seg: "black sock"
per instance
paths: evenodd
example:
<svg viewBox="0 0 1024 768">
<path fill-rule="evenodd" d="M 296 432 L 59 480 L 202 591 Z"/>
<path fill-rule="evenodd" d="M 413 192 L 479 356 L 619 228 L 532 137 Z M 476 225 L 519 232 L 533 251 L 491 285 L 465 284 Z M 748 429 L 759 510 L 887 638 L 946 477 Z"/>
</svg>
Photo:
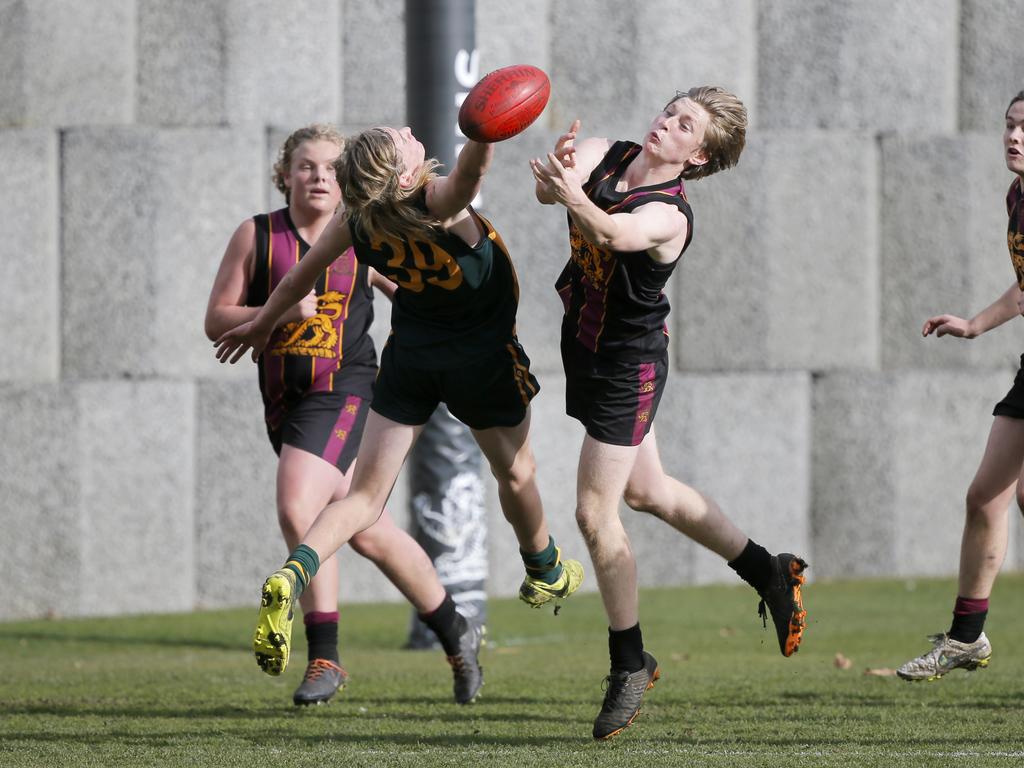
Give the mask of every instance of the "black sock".
<svg viewBox="0 0 1024 768">
<path fill-rule="evenodd" d="M 728 564 L 739 576 L 759 592 L 763 591 L 769 584 L 771 580 L 771 555 L 766 550 L 749 538 L 747 543 L 741 554 Z"/>
<path fill-rule="evenodd" d="M 987 611 L 962 614 L 954 613 L 952 623 L 948 634 L 950 638 L 965 643 L 974 643 L 982 633 L 987 615 Z"/>
<path fill-rule="evenodd" d="M 459 651 L 459 638 L 466 629 L 466 619 L 458 613 L 451 595 L 446 592 L 445 597 L 440 606 L 429 614 L 419 614 L 420 618 L 437 636 L 448 656 L 456 656 Z"/>
<path fill-rule="evenodd" d="M 321 659 L 327 659 L 336 663 L 340 661 L 338 649 L 338 623 L 329 621 L 305 625 L 305 630 L 308 647 L 308 660 Z"/>
<path fill-rule="evenodd" d="M 611 660 L 611 668 L 616 671 L 636 672 L 643 668 L 644 664 L 643 657 L 643 644 L 642 635 L 639 623 L 627 629 L 616 631 L 609 628 L 609 648 Z"/>
</svg>

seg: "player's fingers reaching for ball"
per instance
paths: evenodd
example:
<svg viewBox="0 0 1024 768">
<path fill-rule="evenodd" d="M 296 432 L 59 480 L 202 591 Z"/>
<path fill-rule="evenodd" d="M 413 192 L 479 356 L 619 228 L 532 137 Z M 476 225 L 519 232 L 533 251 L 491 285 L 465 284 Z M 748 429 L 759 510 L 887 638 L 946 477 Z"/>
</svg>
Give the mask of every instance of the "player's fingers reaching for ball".
<svg viewBox="0 0 1024 768">
<path fill-rule="evenodd" d="M 549 184 L 554 176 L 554 172 L 552 168 L 548 167 L 542 159 L 536 158 L 530 161 L 531 168 L 533 172 L 534 177 L 537 181 L 545 184 Z"/>
<path fill-rule="evenodd" d="M 564 179 L 566 178 L 569 167 L 563 164 L 558 156 L 552 152 L 547 155 L 548 162 L 554 176 Z"/>
<path fill-rule="evenodd" d="M 556 142 L 555 149 L 555 153 L 558 157 L 560 162 L 566 167 L 575 167 L 575 152 L 574 141 L 577 135 L 580 125 L 580 120 L 574 120 L 568 131 L 560 136 Z"/>
</svg>

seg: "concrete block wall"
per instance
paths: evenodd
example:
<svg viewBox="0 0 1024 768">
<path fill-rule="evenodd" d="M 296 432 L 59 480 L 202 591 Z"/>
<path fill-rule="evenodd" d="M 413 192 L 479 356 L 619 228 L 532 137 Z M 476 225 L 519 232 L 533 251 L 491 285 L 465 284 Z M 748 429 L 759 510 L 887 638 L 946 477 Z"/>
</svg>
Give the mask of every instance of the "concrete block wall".
<svg viewBox="0 0 1024 768">
<path fill-rule="evenodd" d="M 989 425 L 984 417 L 1009 386 L 1003 371 L 941 370 L 842 372 L 823 375 L 814 391 L 814 492 L 811 515 L 818 577 L 876 577 L 883 575 L 949 574 L 958 562 L 966 490 L 983 453 Z M 1016 535 L 1011 537 L 1007 563 L 1011 566 L 1018 564 Z"/>
<path fill-rule="evenodd" d="M 1018 362 L 1017 323 L 970 342 L 920 337 L 925 318 L 940 311 L 971 315 L 1009 286 L 1003 196 L 1010 179 L 999 152 L 1002 115 L 1009 98 L 1024 87 L 1010 0 L 938 0 L 924 15 L 912 0 L 560 2 L 477 0 L 480 72 L 523 61 L 550 73 L 554 92 L 547 112 L 526 134 L 499 146 L 483 204 L 513 252 L 521 283 L 520 335 L 543 387 L 533 409 L 533 446 L 552 530 L 565 549 L 587 561 L 574 521 L 574 478 L 582 428 L 564 415 L 564 387 L 557 343 L 560 309 L 552 285 L 568 254 L 564 211 L 535 204 L 528 166 L 578 116 L 585 134 L 637 139 L 677 88 L 716 82 L 740 94 L 751 114 L 747 148 L 737 169 L 687 186 L 696 215 L 695 240 L 671 282 L 672 376 L 656 425 L 666 470 L 710 495 L 758 542 L 806 555 L 814 578 L 955 573 L 965 491 L 985 444 L 992 404 L 1008 389 Z M 0 164 L 0 202 L 9 215 L 1 246 L 0 319 L 9 332 L 0 374 L 0 529 L 0 570 L 24 575 L 0 619 L 251 605 L 261 578 L 285 553 L 276 525 L 273 453 L 265 436 L 253 365 L 218 366 L 201 327 L 208 291 L 228 238 L 242 220 L 283 203 L 268 177 L 279 143 L 289 131 L 312 120 L 334 122 L 350 133 L 371 125 L 405 122 L 404 1 L 305 0 L 289 3 L 199 0 L 0 0 Z M 623 509 L 645 585 L 735 581 L 719 559 L 653 519 Z M 489 481 L 490 594 L 512 596 L 522 575 L 515 542 Z M 401 599 L 370 564 L 344 549 L 342 600 Z M 124 564 L 124 586 L 113 596 L 95 589 L 113 558 Z M 401 525 L 408 523 L 402 482 L 388 507 Z M 1016 512 L 1007 569 L 1022 565 Z M 381 301 L 374 336 L 379 345 L 387 335 L 388 305 Z"/>
</svg>

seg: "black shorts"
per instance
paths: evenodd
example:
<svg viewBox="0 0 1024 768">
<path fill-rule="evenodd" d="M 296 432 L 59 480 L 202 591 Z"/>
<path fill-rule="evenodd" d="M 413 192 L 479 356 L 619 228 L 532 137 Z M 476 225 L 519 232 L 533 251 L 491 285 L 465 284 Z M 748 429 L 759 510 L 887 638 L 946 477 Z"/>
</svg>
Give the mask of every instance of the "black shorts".
<svg viewBox="0 0 1024 768">
<path fill-rule="evenodd" d="M 641 363 L 610 361 L 599 358 L 572 342 L 567 350 L 563 345 L 562 354 L 566 377 L 566 413 L 583 424 L 588 435 L 601 442 L 614 445 L 631 446 L 639 445 L 651 428 L 666 384 L 668 371 L 668 357 L 667 350 L 659 359 Z"/>
<path fill-rule="evenodd" d="M 1024 355 L 1021 355 L 1021 366 L 1016 375 L 1012 387 L 1003 399 L 995 405 L 993 412 L 993 416 L 1003 416 L 1020 419 L 1024 419 Z"/>
<path fill-rule="evenodd" d="M 529 403 L 539 390 L 539 384 L 529 370 L 529 359 L 517 340 L 513 340 L 492 355 L 470 365 L 439 371 L 425 370 L 406 366 L 392 344 L 388 342 L 381 354 L 381 362 L 371 408 L 389 420 L 408 425 L 424 425 L 441 402 L 445 403 L 452 415 L 475 431 L 495 427 L 512 427 L 522 423 Z"/>
<path fill-rule="evenodd" d="M 306 395 L 293 406 L 286 409 L 280 425 L 275 429 L 268 427 L 268 435 L 276 453 L 280 454 L 282 444 L 286 444 L 317 456 L 334 465 L 343 473 L 347 472 L 356 457 L 368 412 L 368 401 L 364 398 L 342 392 L 317 392 Z"/>
</svg>

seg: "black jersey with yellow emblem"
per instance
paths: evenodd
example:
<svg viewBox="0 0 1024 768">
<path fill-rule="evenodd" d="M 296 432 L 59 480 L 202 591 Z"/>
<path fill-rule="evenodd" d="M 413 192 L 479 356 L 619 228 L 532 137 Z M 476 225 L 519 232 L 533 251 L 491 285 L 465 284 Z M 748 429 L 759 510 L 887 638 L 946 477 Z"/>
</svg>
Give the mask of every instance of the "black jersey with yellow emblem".
<svg viewBox="0 0 1024 768">
<path fill-rule="evenodd" d="M 406 365 L 419 369 L 437 371 L 473 363 L 501 349 L 514 338 L 518 295 L 517 277 L 504 243 L 489 221 L 470 208 L 470 212 L 481 224 L 485 233 L 478 244 L 470 246 L 457 236 L 439 229 L 428 239 L 369 241 L 355 221 L 349 222 L 355 252 L 360 261 L 372 267 L 399 285 L 393 300 L 390 343 Z M 425 206 L 421 195 L 418 205 Z"/>
<path fill-rule="evenodd" d="M 1024 183 L 1021 178 L 1017 176 L 1012 183 L 1008 191 L 1006 201 L 1009 220 L 1008 225 L 1008 247 L 1011 260 L 1016 274 L 1019 287 L 1024 291 Z"/>
<path fill-rule="evenodd" d="M 663 354 L 667 344 L 666 318 L 671 310 L 663 289 L 678 260 L 668 264 L 657 263 L 646 251 L 622 252 L 601 248 L 587 241 L 569 216 L 570 259 L 555 284 L 565 310 L 562 327 L 563 346 L 573 340 L 594 354 L 632 362 L 650 361 Z M 617 192 L 616 185 L 642 147 L 632 142 L 619 141 L 613 144 L 583 187 L 590 200 L 608 214 L 628 213 L 649 202 L 660 202 L 676 206 L 688 219 L 688 231 L 684 252 L 692 237 L 692 211 L 687 201 L 681 177 L 658 184 Z"/>
<path fill-rule="evenodd" d="M 316 281 L 317 311 L 313 317 L 276 328 L 259 360 L 260 385 L 268 423 L 276 428 L 285 412 L 307 394 L 317 392 L 342 392 L 368 398 L 376 375 L 376 352 L 368 331 L 373 319 L 372 291 L 368 282 L 367 271 L 350 248 L 328 266 Z M 309 251 L 309 246 L 298 233 L 287 211 L 283 208 L 268 214 L 255 215 L 255 259 L 246 302 L 247 306 L 262 306 L 285 275 Z"/>
</svg>

